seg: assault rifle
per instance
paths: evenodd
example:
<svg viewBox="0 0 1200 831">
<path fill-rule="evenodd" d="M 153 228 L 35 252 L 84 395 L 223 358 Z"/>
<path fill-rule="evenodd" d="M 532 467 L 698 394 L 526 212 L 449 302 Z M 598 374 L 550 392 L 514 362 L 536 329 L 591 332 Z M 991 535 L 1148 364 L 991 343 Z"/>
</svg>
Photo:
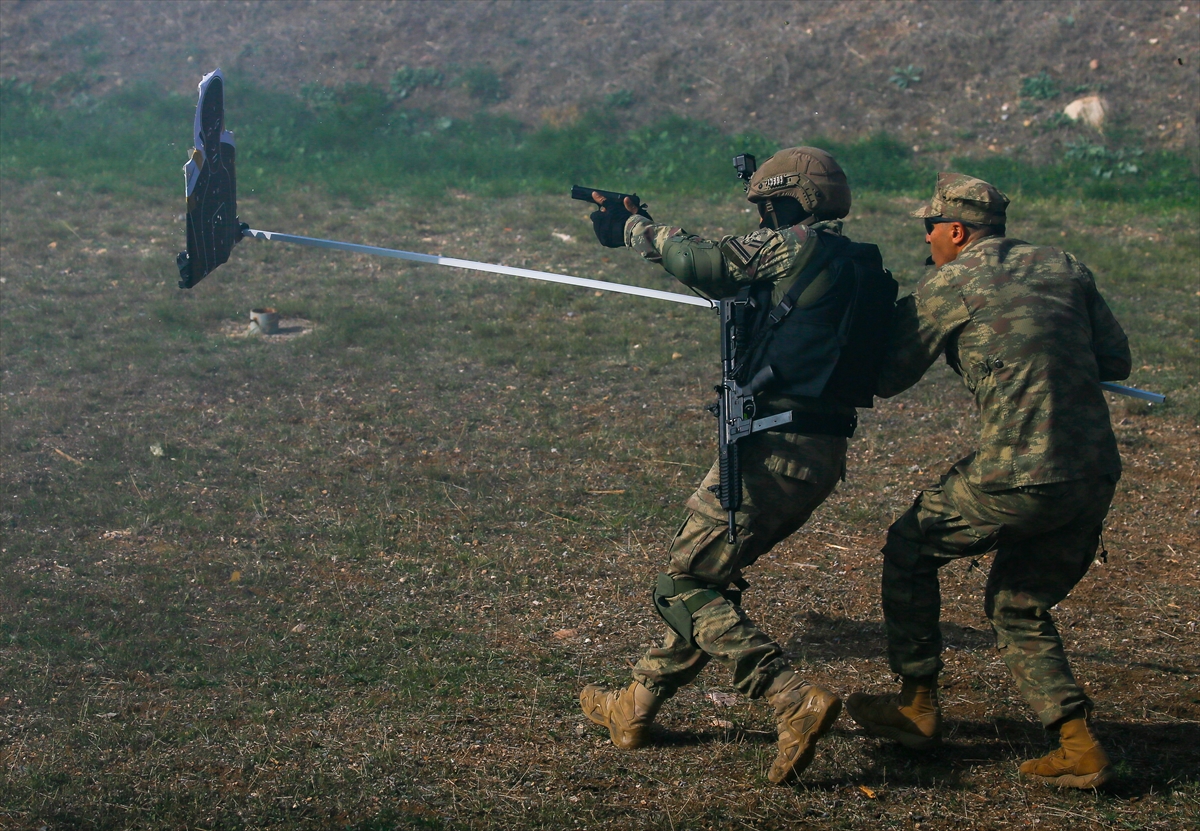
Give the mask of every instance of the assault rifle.
<svg viewBox="0 0 1200 831">
<path fill-rule="evenodd" d="M 788 411 L 758 419 L 754 396 L 775 378 L 774 371 L 769 365 L 763 368 L 744 387 L 735 379 L 741 350 L 745 343 L 746 335 L 738 324 L 740 306 L 754 306 L 754 299 L 725 298 L 719 301 L 721 334 L 722 382 L 714 388 L 718 395 L 717 402 L 708 408 L 719 421 L 719 484 L 710 487 L 710 491 L 717 495 L 728 517 L 728 542 L 735 543 L 737 533 L 735 515 L 742 503 L 742 482 L 738 442 L 750 435 L 789 423 L 793 420 L 792 412 Z"/>
</svg>

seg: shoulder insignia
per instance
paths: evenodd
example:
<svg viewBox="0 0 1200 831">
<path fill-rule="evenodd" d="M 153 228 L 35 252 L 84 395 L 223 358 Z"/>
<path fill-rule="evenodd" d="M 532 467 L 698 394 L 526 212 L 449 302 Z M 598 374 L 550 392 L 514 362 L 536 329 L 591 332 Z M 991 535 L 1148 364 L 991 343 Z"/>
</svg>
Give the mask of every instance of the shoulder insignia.
<svg viewBox="0 0 1200 831">
<path fill-rule="evenodd" d="M 765 244 L 767 240 L 766 236 L 758 233 L 753 233 L 739 237 L 731 237 L 724 239 L 720 245 L 721 251 L 730 262 L 742 270 L 747 270 L 754 259 Z"/>
</svg>

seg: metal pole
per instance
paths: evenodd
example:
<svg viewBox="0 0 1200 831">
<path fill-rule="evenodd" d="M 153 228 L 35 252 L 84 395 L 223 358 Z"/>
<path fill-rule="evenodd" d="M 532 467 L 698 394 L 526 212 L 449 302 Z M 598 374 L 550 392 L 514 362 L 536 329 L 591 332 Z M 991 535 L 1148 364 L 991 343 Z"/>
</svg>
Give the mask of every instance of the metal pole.
<svg viewBox="0 0 1200 831">
<path fill-rule="evenodd" d="M 651 289 L 554 273 L 512 267 L 386 248 L 252 229 L 246 229 L 242 235 L 264 240 L 288 242 L 303 245 L 413 261 L 428 264 L 445 266 L 572 285 L 598 290 L 622 293 L 679 303 L 715 308 L 717 304 L 698 296 Z"/>
<path fill-rule="evenodd" d="M 1148 401 L 1152 403 L 1160 404 L 1165 402 L 1167 396 L 1157 393 L 1143 390 L 1122 385 L 1111 382 L 1101 382 L 1100 386 L 1107 391 L 1114 393 Z"/>
<path fill-rule="evenodd" d="M 715 309 L 717 304 L 702 297 L 589 279 L 560 274 L 380 247 L 253 229 L 245 229 L 242 236 L 269 241 L 279 241 L 309 246 L 407 260 L 427 264 L 445 266 L 571 285 L 602 291 L 608 291 Z M 1165 403 L 1165 395 L 1102 381 L 1101 386 L 1107 391 L 1156 403 Z"/>
</svg>

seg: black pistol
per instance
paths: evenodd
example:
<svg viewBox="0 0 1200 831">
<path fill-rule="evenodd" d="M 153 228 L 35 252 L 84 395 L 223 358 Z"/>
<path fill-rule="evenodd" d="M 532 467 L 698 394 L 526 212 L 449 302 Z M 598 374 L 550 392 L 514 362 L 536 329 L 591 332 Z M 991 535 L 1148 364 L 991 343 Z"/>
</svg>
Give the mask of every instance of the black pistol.
<svg viewBox="0 0 1200 831">
<path fill-rule="evenodd" d="M 623 200 L 628 197 L 632 199 L 637 205 L 641 206 L 641 202 L 637 195 L 633 193 L 628 194 L 624 193 L 606 191 L 596 188 L 591 188 L 578 185 L 573 185 L 571 191 L 571 198 L 593 204 L 596 204 L 592 196 L 593 192 L 598 193 L 604 198 L 606 203 L 610 203 L 614 202 L 619 205 L 623 205 Z"/>
</svg>

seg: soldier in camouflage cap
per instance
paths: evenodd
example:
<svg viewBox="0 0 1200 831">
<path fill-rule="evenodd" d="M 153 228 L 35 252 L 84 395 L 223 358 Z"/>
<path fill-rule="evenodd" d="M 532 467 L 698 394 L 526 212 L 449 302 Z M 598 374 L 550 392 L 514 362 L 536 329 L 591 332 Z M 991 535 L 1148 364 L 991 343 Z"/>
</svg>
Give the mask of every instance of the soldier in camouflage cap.
<svg viewBox="0 0 1200 831">
<path fill-rule="evenodd" d="M 912 217 L 945 221 L 957 220 L 968 224 L 997 227 L 1005 225 L 1007 207 L 1010 200 L 992 185 L 980 179 L 956 173 L 939 173 L 935 193 L 930 203 L 913 212 Z"/>
<path fill-rule="evenodd" d="M 995 552 L 985 592 L 985 610 L 996 632 L 998 647 L 1024 698 L 1059 742 L 1058 750 L 1019 766 L 1022 777 L 1063 787 L 1091 788 L 1104 784 L 1112 775 L 1109 759 L 1087 725 L 1092 702 L 1074 679 L 1050 612 L 1090 569 L 1121 466 L 1100 381 L 1126 379 L 1132 366 L 1126 336 L 1098 291 L 1092 273 L 1069 253 L 1005 237 L 1007 198 L 990 184 L 968 176 L 942 173 L 932 201 L 913 215 L 923 219 L 934 269 L 897 306 L 897 317 L 879 385 L 881 396 L 896 395 L 914 384 L 942 354 L 975 397 L 982 425 L 977 450 L 954 465 L 935 487 L 921 492 L 907 512 L 891 525 L 883 552 L 882 596 L 890 667 L 903 678 L 899 695 L 851 695 L 846 710 L 869 733 L 918 749 L 933 747 L 941 735 L 936 679 L 942 668 L 938 568 L 954 559 Z"/>
</svg>

